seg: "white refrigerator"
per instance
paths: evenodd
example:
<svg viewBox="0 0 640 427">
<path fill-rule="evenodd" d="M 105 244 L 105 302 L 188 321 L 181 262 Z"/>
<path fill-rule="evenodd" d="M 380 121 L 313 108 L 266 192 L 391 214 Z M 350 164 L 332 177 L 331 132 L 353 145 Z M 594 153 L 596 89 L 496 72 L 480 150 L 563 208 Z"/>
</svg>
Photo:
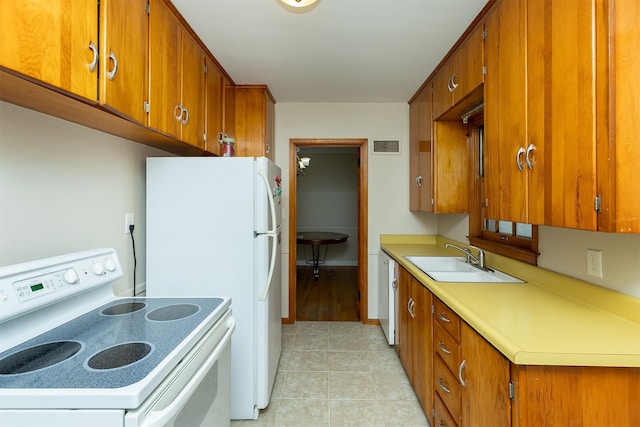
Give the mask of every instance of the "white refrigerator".
<svg viewBox="0 0 640 427">
<path fill-rule="evenodd" d="M 281 351 L 281 200 L 280 169 L 266 157 L 176 157 L 172 158 L 148 158 L 146 174 L 146 291 L 148 297 L 213 296 L 229 296 L 237 327 L 231 341 L 231 419 L 257 419 L 258 410 L 268 406 Z"/>
</svg>

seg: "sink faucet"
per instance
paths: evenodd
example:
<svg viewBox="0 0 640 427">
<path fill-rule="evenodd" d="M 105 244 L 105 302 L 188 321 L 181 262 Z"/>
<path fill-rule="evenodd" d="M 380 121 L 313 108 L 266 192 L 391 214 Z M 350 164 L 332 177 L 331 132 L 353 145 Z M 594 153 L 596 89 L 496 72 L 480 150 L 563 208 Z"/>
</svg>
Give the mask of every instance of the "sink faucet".
<svg viewBox="0 0 640 427">
<path fill-rule="evenodd" d="M 482 269 L 486 269 L 484 258 L 484 254 L 483 250 L 475 246 L 471 245 L 467 248 L 463 248 L 458 246 L 454 244 L 447 243 L 444 248 L 453 248 L 458 250 L 464 253 L 467 259 L 467 263 L 471 264 L 475 264 L 478 268 Z M 470 248 L 476 249 L 478 252 L 478 257 L 474 256 L 469 249 Z"/>
</svg>

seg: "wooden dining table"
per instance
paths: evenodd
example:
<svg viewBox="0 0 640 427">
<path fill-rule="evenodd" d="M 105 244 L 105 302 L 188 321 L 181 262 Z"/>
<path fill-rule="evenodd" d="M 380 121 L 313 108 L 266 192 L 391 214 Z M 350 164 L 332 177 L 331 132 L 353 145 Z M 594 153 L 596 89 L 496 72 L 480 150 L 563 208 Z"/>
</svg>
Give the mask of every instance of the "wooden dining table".
<svg viewBox="0 0 640 427">
<path fill-rule="evenodd" d="M 333 232 L 311 231 L 297 232 L 297 243 L 303 245 L 307 245 L 311 247 L 312 258 L 305 260 L 307 264 L 313 265 L 313 272 L 315 280 L 319 280 L 319 266 L 325 264 L 329 245 L 344 243 L 349 239 L 347 234 Z M 323 245 L 325 249 L 324 254 L 321 259 L 321 248 Z"/>
</svg>

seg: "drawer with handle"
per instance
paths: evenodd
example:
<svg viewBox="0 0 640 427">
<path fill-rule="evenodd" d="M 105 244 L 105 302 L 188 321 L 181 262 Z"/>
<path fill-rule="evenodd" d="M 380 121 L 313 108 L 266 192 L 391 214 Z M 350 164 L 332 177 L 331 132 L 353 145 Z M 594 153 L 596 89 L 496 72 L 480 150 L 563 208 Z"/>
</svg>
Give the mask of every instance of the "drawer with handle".
<svg viewBox="0 0 640 427">
<path fill-rule="evenodd" d="M 456 372 L 460 364 L 460 346 L 445 330 L 438 322 L 434 322 L 434 346 L 436 354 L 438 354 L 452 372 Z"/>
<path fill-rule="evenodd" d="M 454 420 L 458 421 L 460 417 L 461 401 L 461 386 L 456 377 L 447 367 L 440 357 L 436 355 L 434 362 L 434 386 L 436 393 L 443 401 L 448 409 Z"/>
<path fill-rule="evenodd" d="M 436 298 L 435 301 L 435 308 L 434 315 L 436 322 L 440 324 L 451 336 L 456 342 L 460 343 L 460 317 L 443 302 Z"/>
<path fill-rule="evenodd" d="M 458 424 L 456 422 L 448 411 L 445 405 L 439 396 L 435 396 L 435 420 L 434 427 L 457 427 Z"/>
</svg>

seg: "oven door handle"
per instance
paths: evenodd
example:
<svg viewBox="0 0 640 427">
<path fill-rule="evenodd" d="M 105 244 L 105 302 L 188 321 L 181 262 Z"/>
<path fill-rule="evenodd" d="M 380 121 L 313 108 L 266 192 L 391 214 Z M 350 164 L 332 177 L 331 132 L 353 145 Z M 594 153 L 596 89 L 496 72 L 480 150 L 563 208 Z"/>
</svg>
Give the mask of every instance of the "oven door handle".
<svg viewBox="0 0 640 427">
<path fill-rule="evenodd" d="M 218 344 L 215 349 L 184 387 L 172 401 L 171 403 L 162 409 L 154 410 L 148 414 L 138 427 L 147 427 L 165 425 L 175 417 L 176 417 L 185 404 L 191 397 L 203 379 L 208 373 L 224 349 L 229 343 L 236 326 L 235 318 L 231 317 L 227 321 L 229 328 Z"/>
</svg>

